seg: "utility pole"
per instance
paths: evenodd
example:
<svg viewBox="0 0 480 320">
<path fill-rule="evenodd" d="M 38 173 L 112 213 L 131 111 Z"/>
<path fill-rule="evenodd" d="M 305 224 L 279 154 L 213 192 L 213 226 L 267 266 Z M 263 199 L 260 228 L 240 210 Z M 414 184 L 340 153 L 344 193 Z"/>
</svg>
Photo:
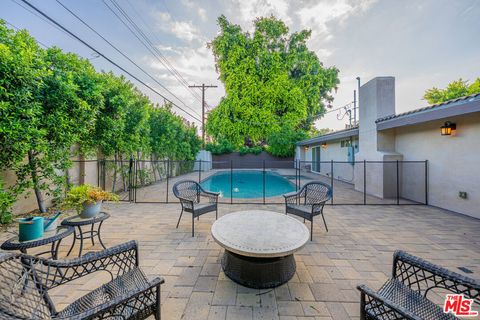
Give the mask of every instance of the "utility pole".
<svg viewBox="0 0 480 320">
<path fill-rule="evenodd" d="M 211 85 L 207 85 L 203 84 L 201 85 L 192 85 L 188 87 L 193 88 L 201 88 L 202 90 L 202 146 L 204 149 L 205 145 L 205 90 L 208 88 L 216 88 L 219 86 Z"/>
</svg>

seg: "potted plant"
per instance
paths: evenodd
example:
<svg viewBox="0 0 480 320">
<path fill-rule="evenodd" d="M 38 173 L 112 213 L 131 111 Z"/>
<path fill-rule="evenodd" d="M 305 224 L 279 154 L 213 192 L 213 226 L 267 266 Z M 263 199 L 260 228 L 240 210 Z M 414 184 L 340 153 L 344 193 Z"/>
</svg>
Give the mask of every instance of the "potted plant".
<svg viewBox="0 0 480 320">
<path fill-rule="evenodd" d="M 98 187 L 93 186 L 88 184 L 77 186 L 70 189 L 64 201 L 64 208 L 75 209 L 81 218 L 92 218 L 96 216 L 100 212 L 102 203 L 104 201 L 118 201 L 118 195 L 105 191 Z"/>
</svg>

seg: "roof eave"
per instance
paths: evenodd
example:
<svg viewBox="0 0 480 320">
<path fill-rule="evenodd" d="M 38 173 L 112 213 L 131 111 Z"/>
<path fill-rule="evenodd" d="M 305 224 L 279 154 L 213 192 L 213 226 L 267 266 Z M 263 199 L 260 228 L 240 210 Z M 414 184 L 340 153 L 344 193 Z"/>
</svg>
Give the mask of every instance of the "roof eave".
<svg viewBox="0 0 480 320">
<path fill-rule="evenodd" d="M 319 143 L 324 142 L 346 138 L 354 136 L 358 136 L 359 132 L 359 131 L 358 127 L 347 130 L 344 130 L 339 132 L 335 132 L 320 136 L 315 137 L 310 139 L 301 141 L 297 143 L 298 146 L 302 146 L 311 145 Z"/>
<path fill-rule="evenodd" d="M 403 115 L 398 117 L 377 122 L 376 126 L 378 130 L 384 130 L 427 122 L 457 116 L 478 112 L 480 112 L 480 99 L 475 99 L 472 101 L 468 101 L 468 100 L 461 104 L 450 105 L 450 104 L 443 105 L 433 108 L 414 113 Z"/>
</svg>

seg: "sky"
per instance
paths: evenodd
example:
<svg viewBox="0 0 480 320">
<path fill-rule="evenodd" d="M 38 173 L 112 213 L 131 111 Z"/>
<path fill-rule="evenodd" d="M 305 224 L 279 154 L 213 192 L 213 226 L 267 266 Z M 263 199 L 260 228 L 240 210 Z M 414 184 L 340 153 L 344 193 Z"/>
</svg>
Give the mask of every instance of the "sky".
<svg viewBox="0 0 480 320">
<path fill-rule="evenodd" d="M 210 108 L 216 106 L 225 92 L 216 72 L 214 58 L 207 45 L 218 33 L 217 18 L 223 13 L 229 21 L 241 26 L 243 30 L 252 31 L 255 17 L 274 15 L 285 22 L 292 32 L 307 29 L 313 30 L 308 45 L 326 67 L 335 66 L 339 69 L 340 83 L 334 97 L 333 108 L 341 107 L 353 101 L 353 92 L 357 87 L 357 76 L 362 84 L 377 76 L 394 76 L 396 80 L 396 109 L 398 113 L 428 105 L 422 98 L 425 90 L 432 87 L 442 87 L 459 78 L 472 81 L 480 76 L 480 1 L 476 0 L 295 0 L 219 0 L 215 1 L 171 0 L 27 0 L 92 46 L 177 104 L 175 112 L 198 125 L 201 113 L 200 89 L 187 89 L 187 85 L 210 84 L 219 86 L 206 90 L 206 100 Z M 97 70 L 112 71 L 117 74 L 124 73 L 93 51 L 35 14 L 20 0 L 0 0 L 0 17 L 15 27 L 28 30 L 32 36 L 46 46 L 56 46 L 89 59 Z M 155 57 L 122 23 L 109 8 L 116 10 L 115 4 L 122 9 L 137 25 L 168 62 Z M 63 8 L 60 3 L 72 11 L 155 79 L 148 77 Z M 348 119 L 337 119 L 337 112 L 330 112 L 316 123 L 317 128 L 343 129 Z M 155 102 L 163 103 L 164 99 L 127 75 L 127 77 Z"/>
</svg>

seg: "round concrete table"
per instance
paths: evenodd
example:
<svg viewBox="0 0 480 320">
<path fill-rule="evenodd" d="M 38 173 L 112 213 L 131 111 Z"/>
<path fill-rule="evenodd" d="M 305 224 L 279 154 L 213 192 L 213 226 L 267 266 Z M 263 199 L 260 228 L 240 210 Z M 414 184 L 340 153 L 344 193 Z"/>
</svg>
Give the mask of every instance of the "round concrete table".
<svg viewBox="0 0 480 320">
<path fill-rule="evenodd" d="M 215 221 L 211 229 L 212 236 L 217 243 L 226 250 L 222 259 L 222 266 L 226 275 L 234 281 L 247 287 L 256 288 L 272 288 L 280 285 L 290 280 L 296 271 L 296 266 L 293 254 L 307 243 L 309 239 L 309 232 L 305 225 L 294 218 L 276 212 L 258 210 L 242 211 L 228 214 Z"/>
</svg>

